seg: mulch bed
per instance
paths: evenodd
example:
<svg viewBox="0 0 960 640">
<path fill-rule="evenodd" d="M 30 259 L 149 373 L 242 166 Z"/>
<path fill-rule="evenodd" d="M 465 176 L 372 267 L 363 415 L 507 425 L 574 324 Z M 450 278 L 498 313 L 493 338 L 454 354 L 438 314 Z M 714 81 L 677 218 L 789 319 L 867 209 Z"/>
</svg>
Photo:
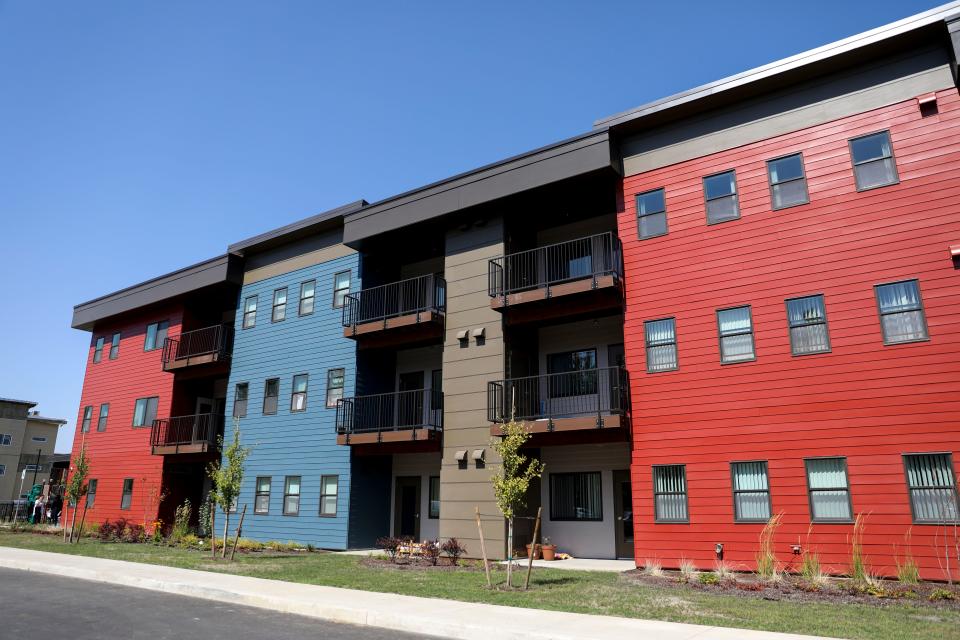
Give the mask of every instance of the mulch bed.
<svg viewBox="0 0 960 640">
<path fill-rule="evenodd" d="M 374 556 L 362 558 L 360 563 L 362 566 L 379 569 L 402 571 L 483 571 L 482 562 L 477 562 L 460 559 L 457 565 L 453 565 L 449 558 L 441 557 L 436 566 L 427 560 L 419 558 L 398 558 L 395 563 L 388 558 Z"/>
</svg>

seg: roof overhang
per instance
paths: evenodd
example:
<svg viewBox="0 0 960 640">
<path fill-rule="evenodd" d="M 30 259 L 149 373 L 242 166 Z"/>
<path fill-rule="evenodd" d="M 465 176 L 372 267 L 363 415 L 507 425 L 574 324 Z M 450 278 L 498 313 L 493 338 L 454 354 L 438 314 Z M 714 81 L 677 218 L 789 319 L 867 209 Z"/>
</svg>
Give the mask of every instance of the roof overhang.
<svg viewBox="0 0 960 640">
<path fill-rule="evenodd" d="M 302 238 L 338 227 L 342 225 L 344 216 L 362 209 L 369 203 L 362 199 L 352 203 L 309 217 L 236 243 L 229 245 L 227 253 L 241 255 L 264 251 Z"/>
</svg>

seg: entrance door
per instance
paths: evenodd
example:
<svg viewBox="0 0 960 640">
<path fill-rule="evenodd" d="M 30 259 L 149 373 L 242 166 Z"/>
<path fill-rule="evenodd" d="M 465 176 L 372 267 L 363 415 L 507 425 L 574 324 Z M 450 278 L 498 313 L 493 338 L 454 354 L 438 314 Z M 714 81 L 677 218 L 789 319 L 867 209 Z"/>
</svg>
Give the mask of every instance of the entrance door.
<svg viewBox="0 0 960 640">
<path fill-rule="evenodd" d="M 634 538 L 631 483 L 628 470 L 613 471 L 614 497 L 615 502 L 614 509 L 616 516 L 616 550 L 618 558 L 634 558 Z"/>
<path fill-rule="evenodd" d="M 411 538 L 419 541 L 420 525 L 420 498 L 421 478 L 417 476 L 408 476 L 406 477 L 397 477 L 394 504 L 394 536 L 400 538 Z"/>
<path fill-rule="evenodd" d="M 399 389 L 400 393 L 398 397 L 398 426 L 414 426 L 423 424 L 424 412 L 423 392 L 424 386 L 424 371 L 419 371 L 399 374 Z"/>
<path fill-rule="evenodd" d="M 196 442 L 209 441 L 211 437 L 209 431 L 213 422 L 211 415 L 214 410 L 214 404 L 213 399 L 198 397 L 196 403 L 192 432 L 190 435 L 190 442 Z"/>
</svg>

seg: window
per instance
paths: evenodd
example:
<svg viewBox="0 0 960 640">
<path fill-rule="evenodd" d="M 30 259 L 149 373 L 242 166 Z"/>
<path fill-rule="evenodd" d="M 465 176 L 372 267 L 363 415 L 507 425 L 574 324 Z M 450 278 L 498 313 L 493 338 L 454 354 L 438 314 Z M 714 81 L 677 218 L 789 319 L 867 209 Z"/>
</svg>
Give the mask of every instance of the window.
<svg viewBox="0 0 960 640">
<path fill-rule="evenodd" d="M 807 203 L 809 199 L 803 163 L 802 155 L 799 153 L 768 161 L 767 166 L 771 194 L 772 208 L 776 210 Z"/>
<path fill-rule="evenodd" d="M 442 370 L 438 369 L 431 371 L 430 408 L 433 411 L 442 410 L 443 406 L 442 377 Z"/>
<path fill-rule="evenodd" d="M 720 343 L 721 363 L 729 363 L 747 361 L 755 359 L 751 310 L 749 306 L 733 308 L 717 311 L 717 317 Z"/>
<path fill-rule="evenodd" d="M 735 518 L 736 522 L 767 522 L 771 515 L 771 508 L 767 469 L 767 463 L 764 461 L 737 462 L 731 465 Z"/>
<path fill-rule="evenodd" d="M 97 363 L 101 362 L 102 358 L 102 353 L 104 346 L 105 341 L 104 337 L 97 337 L 95 344 L 95 349 L 93 355 L 93 362 Z"/>
<path fill-rule="evenodd" d="M 169 324 L 167 320 L 149 324 L 147 328 L 144 346 L 144 351 L 148 351 L 162 348 L 167 334 Z"/>
<path fill-rule="evenodd" d="M 548 355 L 548 374 L 566 374 L 564 375 L 549 375 L 549 394 L 551 398 L 558 398 L 597 394 L 596 349 L 590 349 L 575 351 Z"/>
<path fill-rule="evenodd" d="M 97 431 L 102 432 L 106 430 L 109 411 L 109 403 L 105 403 L 100 405 L 98 420 Z"/>
<path fill-rule="evenodd" d="M 678 368 L 678 358 L 675 327 L 675 320 L 671 318 L 644 322 L 646 355 L 646 372 L 657 372 L 674 370 Z"/>
<path fill-rule="evenodd" d="M 82 422 L 81 428 L 81 432 L 85 433 L 90 431 L 92 416 L 93 407 L 88 405 L 84 407 L 83 417 Z"/>
<path fill-rule="evenodd" d="M 298 374 L 293 377 L 293 381 L 291 397 L 291 403 L 290 410 L 293 412 L 300 412 L 305 411 L 307 402 L 308 374 Z"/>
<path fill-rule="evenodd" d="M 299 311 L 298 312 L 300 316 L 312 314 L 314 310 L 314 305 L 316 281 L 314 279 L 301 284 L 300 289 Z"/>
<path fill-rule="evenodd" d="M 269 511 L 269 507 L 271 484 L 271 477 L 256 477 L 256 483 L 254 509 L 254 514 L 267 514 Z"/>
<path fill-rule="evenodd" d="M 256 323 L 257 297 L 256 295 L 245 298 L 242 324 L 242 328 L 245 329 L 254 327 Z"/>
<path fill-rule="evenodd" d="M 88 484 L 86 498 L 86 507 L 90 508 L 94 507 L 97 489 L 98 479 L 89 479 Z"/>
<path fill-rule="evenodd" d="M 283 515 L 298 515 L 300 502 L 300 484 L 301 478 L 298 476 L 286 476 L 285 481 L 283 509 Z"/>
<path fill-rule="evenodd" d="M 129 510 L 132 502 L 134 479 L 132 478 L 127 478 L 123 480 L 120 510 Z"/>
<path fill-rule="evenodd" d="M 0 464 L 0 477 L 5 476 L 5 464 Z"/>
<path fill-rule="evenodd" d="M 327 376 L 326 408 L 335 408 L 337 405 L 337 401 L 343 398 L 345 378 L 345 370 L 342 368 L 328 370 Z"/>
<path fill-rule="evenodd" d="M 830 348 L 824 300 L 822 294 L 786 300 L 786 306 L 792 355 L 803 355 L 828 352 Z"/>
<path fill-rule="evenodd" d="M 235 389 L 235 396 L 234 400 L 233 417 L 240 418 L 246 417 L 247 413 L 248 397 L 249 387 L 248 383 L 237 383 Z"/>
<path fill-rule="evenodd" d="M 34 442 L 41 443 L 46 443 L 49 439 L 45 436 L 34 436 L 30 439 Z"/>
<path fill-rule="evenodd" d="M 279 378 L 265 380 L 263 407 L 262 411 L 264 415 L 272 415 L 277 413 L 279 390 Z"/>
<path fill-rule="evenodd" d="M 687 492 L 684 465 L 654 465 L 653 470 L 655 522 L 689 522 Z"/>
<path fill-rule="evenodd" d="M 287 288 L 286 287 L 275 290 L 273 296 L 273 305 L 272 309 L 271 322 L 279 322 L 285 320 L 287 293 Z"/>
<path fill-rule="evenodd" d="M 335 517 L 337 513 L 338 476 L 334 475 L 326 475 L 321 477 L 321 484 L 320 507 L 319 515 L 327 517 Z"/>
<path fill-rule="evenodd" d="M 891 344 L 920 341 L 929 339 L 918 281 L 911 280 L 888 284 L 876 285 L 875 289 L 884 343 Z"/>
<path fill-rule="evenodd" d="M 560 521 L 602 521 L 601 482 L 601 472 L 581 472 L 579 473 L 562 473 L 550 475 L 550 513 L 551 520 Z"/>
<path fill-rule="evenodd" d="M 850 140 L 849 144 L 855 179 L 858 191 L 861 191 L 897 183 L 898 177 L 889 132 L 885 131 L 855 138 Z"/>
<path fill-rule="evenodd" d="M 638 234 L 640 239 L 650 238 L 667 234 L 667 222 L 665 204 L 665 190 L 661 188 L 636 195 L 636 205 L 638 221 Z"/>
<path fill-rule="evenodd" d="M 12 440 L 12 436 L 9 434 L 0 434 L 0 446 L 11 446 Z"/>
<path fill-rule="evenodd" d="M 440 516 L 440 476 L 431 476 L 429 479 L 429 502 L 428 519 L 438 519 Z"/>
<path fill-rule="evenodd" d="M 117 359 L 119 354 L 120 342 L 121 335 L 119 332 L 113 334 L 111 341 L 111 345 L 109 353 L 109 359 L 113 360 Z"/>
<path fill-rule="evenodd" d="M 340 308 L 344 306 L 345 302 L 345 296 L 349 293 L 351 273 L 349 270 L 335 274 L 334 279 L 333 306 L 335 308 Z"/>
<path fill-rule="evenodd" d="M 149 397 L 147 398 L 141 398 L 136 400 L 135 405 L 133 423 L 133 427 L 152 427 L 153 423 L 157 416 L 158 401 L 158 397 Z"/>
<path fill-rule="evenodd" d="M 811 517 L 812 522 L 850 522 L 852 518 L 852 509 L 850 498 L 845 458 L 816 458 L 805 460 Z"/>
<path fill-rule="evenodd" d="M 737 189 L 735 171 L 731 170 L 722 173 L 702 178 L 706 207 L 707 223 L 711 224 L 738 219 L 740 216 L 737 195 Z"/>
<path fill-rule="evenodd" d="M 44 464 L 38 464 L 32 463 L 24 465 L 25 470 L 29 472 L 42 472 L 44 468 Z"/>
<path fill-rule="evenodd" d="M 910 499 L 911 510 L 914 523 L 934 523 L 957 522 L 960 518 L 960 511 L 951 453 L 937 453 L 935 454 L 912 454 L 903 456 Z"/>
</svg>

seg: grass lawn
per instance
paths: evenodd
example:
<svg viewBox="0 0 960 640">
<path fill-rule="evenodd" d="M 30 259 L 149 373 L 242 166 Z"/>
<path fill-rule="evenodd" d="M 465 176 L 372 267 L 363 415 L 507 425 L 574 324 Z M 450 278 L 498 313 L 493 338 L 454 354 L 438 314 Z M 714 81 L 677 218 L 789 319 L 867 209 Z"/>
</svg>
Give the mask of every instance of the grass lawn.
<svg viewBox="0 0 960 640">
<path fill-rule="evenodd" d="M 960 639 L 960 611 L 917 606 L 903 601 L 885 601 L 880 605 L 774 602 L 760 599 L 705 593 L 681 586 L 653 587 L 635 584 L 612 573 L 535 568 L 530 592 L 504 592 L 487 590 L 482 571 L 397 570 L 365 566 L 361 557 L 330 553 L 276 555 L 256 553 L 239 555 L 234 563 L 213 562 L 208 553 L 142 544 L 103 543 L 86 538 L 78 545 L 66 545 L 56 536 L 0 531 L 0 546 L 6 546 L 156 564 L 321 585 L 512 606 L 786 632 L 857 639 Z M 503 571 L 496 571 L 495 578 L 503 582 Z"/>
</svg>

